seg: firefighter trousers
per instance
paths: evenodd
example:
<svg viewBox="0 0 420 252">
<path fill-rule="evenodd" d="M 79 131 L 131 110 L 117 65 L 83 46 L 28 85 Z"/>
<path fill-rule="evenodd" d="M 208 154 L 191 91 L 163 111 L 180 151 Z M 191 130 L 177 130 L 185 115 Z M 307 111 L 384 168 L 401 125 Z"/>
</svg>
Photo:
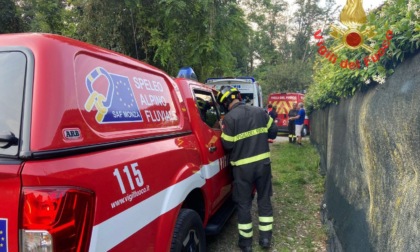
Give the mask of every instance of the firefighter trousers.
<svg viewBox="0 0 420 252">
<path fill-rule="evenodd" d="M 288 127 L 288 134 L 289 132 L 288 138 L 289 136 L 289 142 L 292 143 L 296 142 L 295 126 L 295 123 L 293 122 L 289 122 Z"/>
<path fill-rule="evenodd" d="M 273 213 L 271 201 L 272 191 L 272 182 L 271 165 L 269 161 L 262 161 L 240 166 L 233 166 L 233 173 L 234 180 L 233 191 L 233 199 L 236 203 L 237 211 L 239 238 L 238 246 L 251 246 L 253 234 L 251 208 L 252 210 L 252 204 L 254 188 L 256 189 L 259 221 L 259 239 L 261 240 L 265 238 L 271 240 L 273 224 Z"/>
</svg>

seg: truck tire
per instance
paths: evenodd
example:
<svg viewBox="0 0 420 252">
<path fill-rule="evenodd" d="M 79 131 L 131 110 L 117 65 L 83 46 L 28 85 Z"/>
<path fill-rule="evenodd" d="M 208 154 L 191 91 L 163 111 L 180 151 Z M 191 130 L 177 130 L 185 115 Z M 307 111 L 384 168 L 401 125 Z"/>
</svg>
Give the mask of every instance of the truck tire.
<svg viewBox="0 0 420 252">
<path fill-rule="evenodd" d="M 188 209 L 181 209 L 177 219 L 172 240 L 171 248 L 170 252 L 183 252 L 206 251 L 206 243 L 205 234 L 201 220 L 198 214 L 194 210 Z"/>
</svg>

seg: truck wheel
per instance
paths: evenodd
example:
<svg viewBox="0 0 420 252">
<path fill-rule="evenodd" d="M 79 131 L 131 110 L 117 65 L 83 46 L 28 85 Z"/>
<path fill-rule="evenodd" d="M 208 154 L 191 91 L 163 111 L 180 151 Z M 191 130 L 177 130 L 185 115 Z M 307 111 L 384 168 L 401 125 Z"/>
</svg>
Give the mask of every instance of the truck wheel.
<svg viewBox="0 0 420 252">
<path fill-rule="evenodd" d="M 177 219 L 172 240 L 171 248 L 170 252 L 185 252 L 206 251 L 206 244 L 205 235 L 202 222 L 198 214 L 194 211 L 190 209 L 181 209 Z"/>
</svg>

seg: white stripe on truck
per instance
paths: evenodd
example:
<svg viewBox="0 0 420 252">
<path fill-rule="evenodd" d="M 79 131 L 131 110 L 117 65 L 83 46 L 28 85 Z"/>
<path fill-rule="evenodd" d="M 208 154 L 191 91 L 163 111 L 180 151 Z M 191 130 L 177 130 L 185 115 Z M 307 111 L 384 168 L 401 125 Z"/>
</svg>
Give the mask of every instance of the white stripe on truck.
<svg viewBox="0 0 420 252">
<path fill-rule="evenodd" d="M 89 250 L 91 252 L 100 252 L 109 250 L 123 241 L 162 215 L 168 212 L 182 203 L 187 196 L 193 189 L 202 187 L 205 183 L 205 179 L 209 179 L 215 175 L 220 171 L 219 166 L 219 159 L 209 164 L 202 166 L 200 171 L 148 198 L 128 209 L 93 227 Z"/>
</svg>

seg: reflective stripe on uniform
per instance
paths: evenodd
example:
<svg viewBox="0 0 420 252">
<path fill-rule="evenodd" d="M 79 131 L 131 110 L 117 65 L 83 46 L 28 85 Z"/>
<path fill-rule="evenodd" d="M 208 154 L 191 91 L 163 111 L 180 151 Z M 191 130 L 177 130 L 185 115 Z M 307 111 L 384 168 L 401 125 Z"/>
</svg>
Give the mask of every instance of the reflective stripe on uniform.
<svg viewBox="0 0 420 252">
<path fill-rule="evenodd" d="M 267 133 L 273 122 L 273 119 L 270 117 L 268 122 L 266 128 L 263 127 L 255 129 L 245 132 L 239 134 L 235 136 L 230 136 L 224 133 L 222 133 L 221 138 L 226 141 L 233 142 L 235 142 L 250 137 L 260 134 L 265 133 Z"/>
<path fill-rule="evenodd" d="M 252 223 L 247 223 L 249 224 L 238 224 L 238 228 L 239 230 L 243 230 L 252 229 Z"/>
<path fill-rule="evenodd" d="M 255 129 L 245 132 L 239 134 L 235 136 L 230 136 L 224 133 L 223 132 L 221 136 L 223 140 L 231 142 L 234 142 L 245 139 L 246 138 L 258 135 L 258 134 L 267 133 L 267 128 L 261 127 L 263 128 L 259 128 Z"/>
<path fill-rule="evenodd" d="M 248 223 L 246 224 L 238 224 L 238 228 L 239 232 L 240 235 L 246 238 L 251 238 L 253 236 L 252 223 Z"/>
<path fill-rule="evenodd" d="M 242 231 L 244 230 L 239 230 L 239 234 L 244 237 L 247 238 L 251 238 L 253 236 L 253 232 L 252 230 L 248 232 Z"/>
<path fill-rule="evenodd" d="M 273 229 L 273 225 L 272 224 L 274 220 L 272 216 L 259 216 L 259 222 L 260 222 L 259 226 L 259 230 L 262 231 L 271 231 Z"/>
<path fill-rule="evenodd" d="M 273 118 L 271 117 L 270 117 L 268 122 L 267 124 L 267 128 L 268 130 L 271 126 L 273 122 Z"/>
<path fill-rule="evenodd" d="M 234 143 L 241 140 L 260 135 L 261 134 L 266 134 L 268 133 L 268 129 L 272 126 L 273 120 L 270 116 L 266 126 L 267 127 L 262 127 L 244 132 L 241 133 L 234 136 L 227 135 L 224 131 L 221 136 L 221 137 L 224 141 Z M 235 166 L 238 166 L 247 164 L 263 160 L 269 158 L 270 158 L 270 151 L 253 156 L 241 159 L 235 161 L 231 160 L 230 163 Z"/>
<path fill-rule="evenodd" d="M 259 230 L 262 231 L 271 231 L 273 226 L 274 225 L 270 224 L 268 225 L 259 225 Z"/>
<path fill-rule="evenodd" d="M 273 124 L 273 118 L 270 117 L 267 123 L 267 124 L 266 128 L 261 128 L 255 129 L 241 133 L 235 136 L 230 136 L 226 134 L 223 131 L 222 135 L 222 139 L 229 142 L 234 142 L 250 137 L 265 133 L 267 133 L 269 128 L 271 127 L 271 124 Z"/>
<path fill-rule="evenodd" d="M 274 222 L 273 221 L 273 217 L 272 216 L 266 217 L 261 217 L 260 215 L 259 220 L 259 222 L 270 223 Z"/>
<path fill-rule="evenodd" d="M 268 158 L 270 158 L 270 152 L 266 152 L 258 155 L 246 158 L 235 161 L 231 161 L 230 163 L 235 166 L 238 166 L 247 164 L 255 162 Z"/>
</svg>

